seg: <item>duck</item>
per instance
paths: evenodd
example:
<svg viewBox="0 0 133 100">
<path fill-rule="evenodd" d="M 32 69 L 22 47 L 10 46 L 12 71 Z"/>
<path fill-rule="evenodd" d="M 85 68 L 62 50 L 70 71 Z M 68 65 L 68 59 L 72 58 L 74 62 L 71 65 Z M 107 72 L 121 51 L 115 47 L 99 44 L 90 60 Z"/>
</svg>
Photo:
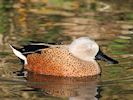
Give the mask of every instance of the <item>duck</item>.
<svg viewBox="0 0 133 100">
<path fill-rule="evenodd" d="M 59 45 L 53 44 L 39 43 L 33 42 L 29 44 L 24 46 L 21 48 L 17 48 L 9 44 L 9 45 L 13 52 L 23 63 L 24 67 L 23 69 L 25 69 L 32 72 L 40 74 L 53 76 L 70 77 L 78 77 L 93 76 L 101 74 L 101 68 L 98 63 L 97 60 L 101 60 L 106 62 L 110 64 L 118 64 L 118 61 L 110 57 L 103 53 L 99 46 L 95 41 L 96 40 L 91 39 L 88 37 L 81 37 L 74 40 L 69 44 L 65 45 L 61 44 Z"/>
</svg>

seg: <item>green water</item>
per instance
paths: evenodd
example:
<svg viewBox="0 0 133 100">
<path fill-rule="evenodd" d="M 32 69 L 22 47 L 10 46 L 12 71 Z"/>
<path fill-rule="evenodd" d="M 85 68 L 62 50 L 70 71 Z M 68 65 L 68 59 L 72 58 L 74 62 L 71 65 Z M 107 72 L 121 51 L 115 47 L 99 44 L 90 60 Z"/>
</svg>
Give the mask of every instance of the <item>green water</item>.
<svg viewBox="0 0 133 100">
<path fill-rule="evenodd" d="M 1 0 L 0 3 L 0 67 L 0 99 L 5 100 L 132 100 L 133 96 L 133 57 L 133 6 L 132 7 L 133 1 L 129 0 L 124 1 L 120 0 L 115 1 L 113 0 L 28 0 L 30 1 L 22 0 L 18 1 L 12 0 Z M 102 51 L 119 61 L 119 64 L 115 65 L 108 64 L 104 62 L 98 62 L 102 68 L 102 72 L 101 76 L 92 78 L 68 78 L 48 77 L 39 75 L 35 75 L 30 72 L 27 78 L 19 76 L 12 72 L 18 71 L 22 66 L 18 58 L 14 56 L 8 45 L 8 43 L 18 46 L 29 43 L 29 41 L 40 41 L 48 43 L 65 44 L 69 44 L 74 38 L 85 36 L 93 38 L 99 44 Z"/>
</svg>

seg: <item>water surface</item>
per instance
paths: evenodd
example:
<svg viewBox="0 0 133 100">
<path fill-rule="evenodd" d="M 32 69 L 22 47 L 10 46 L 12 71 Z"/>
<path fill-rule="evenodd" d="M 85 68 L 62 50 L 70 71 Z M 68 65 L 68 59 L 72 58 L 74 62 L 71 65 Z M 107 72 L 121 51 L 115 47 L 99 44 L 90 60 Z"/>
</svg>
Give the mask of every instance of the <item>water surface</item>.
<svg viewBox="0 0 133 100">
<path fill-rule="evenodd" d="M 72 0 L 74 1 L 66 0 L 31 0 L 27 1 L 23 0 L 18 1 L 10 0 L 9 1 L 1 0 L 0 3 L 0 42 L 0 92 L 0 99 L 5 100 L 16 100 L 20 99 L 25 100 L 64 100 L 132 100 L 133 86 L 132 82 L 133 80 L 133 47 L 132 49 L 133 41 L 133 5 L 132 7 L 133 1 L 131 0 L 124 1 L 120 0 L 115 1 L 113 0 Z M 40 41 L 48 43 L 67 44 L 71 42 L 74 39 L 83 36 L 87 36 L 92 38 L 96 40 L 104 52 L 119 61 L 120 63 L 116 65 L 109 65 L 104 62 L 98 62 L 102 68 L 102 72 L 101 76 L 94 77 L 74 78 L 65 78 L 37 75 L 33 73 L 28 73 L 28 77 L 18 76 L 14 73 L 19 70 L 22 66 L 18 58 L 14 56 L 8 45 L 8 43 L 18 46 L 29 43 L 29 41 Z"/>
</svg>

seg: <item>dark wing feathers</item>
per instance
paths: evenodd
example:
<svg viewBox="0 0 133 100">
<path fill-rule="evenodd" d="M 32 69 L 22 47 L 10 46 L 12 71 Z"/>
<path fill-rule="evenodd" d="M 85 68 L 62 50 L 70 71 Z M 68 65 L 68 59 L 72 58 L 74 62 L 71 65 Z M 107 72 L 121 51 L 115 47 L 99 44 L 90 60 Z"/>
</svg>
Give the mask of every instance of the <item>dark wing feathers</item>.
<svg viewBox="0 0 133 100">
<path fill-rule="evenodd" d="M 22 46 L 24 47 L 18 50 L 23 53 L 28 52 L 34 52 L 40 49 L 48 48 L 50 46 L 42 45 L 24 45 L 26 46 Z"/>
<path fill-rule="evenodd" d="M 35 53 L 39 53 L 40 55 L 41 51 L 40 49 L 50 48 L 49 47 L 49 46 L 44 44 L 40 45 L 41 44 L 38 45 L 37 43 L 35 44 L 24 45 L 22 48 L 17 48 L 13 46 L 12 47 L 17 50 L 21 52 L 22 54 L 23 52 L 23 55 L 27 56 L 29 54 Z M 22 64 L 24 64 L 24 61 L 23 60 L 19 58 L 20 59 Z"/>
<path fill-rule="evenodd" d="M 19 49 L 13 46 L 13 48 L 14 48 L 22 53 L 26 56 L 29 54 L 34 53 L 41 53 L 41 49 L 49 48 L 51 44 L 52 45 L 56 45 L 56 43 L 50 43 L 46 44 L 42 42 L 30 41 L 30 44 L 27 45 L 23 45 L 21 49 L 20 47 Z"/>
<path fill-rule="evenodd" d="M 58 45 L 62 43 L 58 42 L 54 43 L 56 42 L 49 42 L 45 44 L 54 45 Z M 44 42 L 32 41 L 28 41 L 32 44 L 33 43 L 34 44 L 38 44 L 42 43 L 43 45 Z"/>
</svg>

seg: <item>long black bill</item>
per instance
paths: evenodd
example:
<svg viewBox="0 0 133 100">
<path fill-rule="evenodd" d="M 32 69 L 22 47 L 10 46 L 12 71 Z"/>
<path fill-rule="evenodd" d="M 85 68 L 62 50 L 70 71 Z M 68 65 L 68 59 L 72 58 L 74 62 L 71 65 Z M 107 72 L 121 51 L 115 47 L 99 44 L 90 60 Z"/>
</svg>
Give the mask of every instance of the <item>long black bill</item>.
<svg viewBox="0 0 133 100">
<path fill-rule="evenodd" d="M 96 60 L 102 60 L 108 62 L 110 64 L 118 64 L 118 61 L 115 60 L 111 58 L 106 55 L 99 49 L 99 51 L 95 57 Z"/>
</svg>

